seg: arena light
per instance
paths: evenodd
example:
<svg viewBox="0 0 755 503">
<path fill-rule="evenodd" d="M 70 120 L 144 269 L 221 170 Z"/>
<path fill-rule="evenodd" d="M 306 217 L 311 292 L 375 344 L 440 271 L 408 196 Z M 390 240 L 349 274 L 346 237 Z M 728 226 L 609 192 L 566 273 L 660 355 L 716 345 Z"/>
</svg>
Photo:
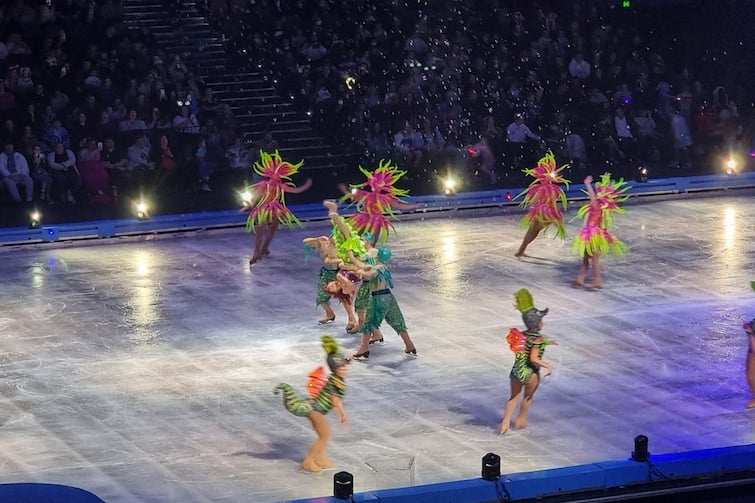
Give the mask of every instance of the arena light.
<svg viewBox="0 0 755 503">
<path fill-rule="evenodd" d="M 637 169 L 636 177 L 636 181 L 642 183 L 644 183 L 648 181 L 648 174 L 649 172 L 647 167 L 645 166 L 639 166 Z"/>
<path fill-rule="evenodd" d="M 448 196 L 456 195 L 457 191 L 457 182 L 454 177 L 448 175 L 443 181 L 443 193 Z"/>
<path fill-rule="evenodd" d="M 36 210 L 35 210 L 30 213 L 29 218 L 29 222 L 28 227 L 32 229 L 41 227 L 41 222 L 42 216 L 40 212 Z"/>
<path fill-rule="evenodd" d="M 724 170 L 727 175 L 731 176 L 735 176 L 739 174 L 740 170 L 740 164 L 736 157 L 732 155 L 725 159 L 724 164 Z"/>
<path fill-rule="evenodd" d="M 482 468 L 481 475 L 482 479 L 489 481 L 495 481 L 499 479 L 501 474 L 500 458 L 497 454 L 491 453 L 487 453 L 482 459 Z"/>
<path fill-rule="evenodd" d="M 141 220 L 145 220 L 150 218 L 149 206 L 144 200 L 140 200 L 134 203 L 134 209 L 136 217 Z"/>
<path fill-rule="evenodd" d="M 334 474 L 334 488 L 333 495 L 335 499 L 351 500 L 353 496 L 353 475 L 348 472 L 342 471 Z"/>
<path fill-rule="evenodd" d="M 253 199 L 253 194 L 251 190 L 247 189 L 239 193 L 239 196 L 243 205 L 246 206 L 250 206 Z"/>
<path fill-rule="evenodd" d="M 644 435 L 637 435 L 634 440 L 634 449 L 631 454 L 632 460 L 639 462 L 644 462 L 648 461 L 650 455 L 648 449 L 648 437 Z"/>
</svg>

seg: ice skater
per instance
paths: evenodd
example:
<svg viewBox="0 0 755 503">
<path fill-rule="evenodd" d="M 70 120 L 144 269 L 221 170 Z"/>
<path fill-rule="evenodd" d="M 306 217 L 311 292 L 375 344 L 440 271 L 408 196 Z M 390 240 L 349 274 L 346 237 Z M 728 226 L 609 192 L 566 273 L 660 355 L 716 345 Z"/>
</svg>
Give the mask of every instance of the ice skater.
<svg viewBox="0 0 755 503">
<path fill-rule="evenodd" d="M 372 265 L 357 260 L 353 261 L 359 265 L 359 273 L 363 279 L 369 281 L 370 297 L 365 316 L 365 320 L 361 330 L 362 334 L 361 345 L 352 357 L 356 359 L 365 360 L 370 356 L 369 344 L 375 341 L 374 335 L 384 320 L 401 337 L 405 345 L 404 353 L 413 356 L 417 356 L 417 350 L 408 333 L 404 317 L 396 299 L 391 291 L 393 284 L 391 273 L 387 265 L 391 258 L 391 250 L 386 247 L 371 250 L 375 254 L 376 264 Z M 382 335 L 379 339 L 382 343 Z"/>
<path fill-rule="evenodd" d="M 419 205 L 407 203 L 404 198 L 408 196 L 408 190 L 397 188 L 396 184 L 407 172 L 398 168 L 389 161 L 381 160 L 378 166 L 373 172 L 359 166 L 359 170 L 365 175 L 366 181 L 359 184 L 353 184 L 348 187 L 344 184 L 339 185 L 340 189 L 344 195 L 341 200 L 349 200 L 356 204 L 357 212 L 346 219 L 359 235 L 368 232 L 373 236 L 373 243 L 385 244 L 393 228 L 393 223 L 397 218 L 395 210 L 402 210 L 417 209 Z"/>
<path fill-rule="evenodd" d="M 526 174 L 535 178 L 528 187 L 518 197 L 524 196 L 521 206 L 529 209 L 527 213 L 521 220 L 521 225 L 527 229 L 522 242 L 515 256 L 520 257 L 524 256 L 528 245 L 537 238 L 540 232 L 554 225 L 556 229 L 556 237 L 566 239 L 566 231 L 564 221 L 564 212 L 567 207 L 567 200 L 566 195 L 561 185 L 569 185 L 569 181 L 560 173 L 569 166 L 564 165 L 557 169 L 555 157 L 549 150 L 544 157 L 539 160 L 537 166 L 522 171 Z"/>
<path fill-rule="evenodd" d="M 347 417 L 342 398 L 346 391 L 347 360 L 341 353 L 337 343 L 331 336 L 322 336 L 322 345 L 327 355 L 327 364 L 331 372 L 328 376 L 321 366 L 311 373 L 308 386 L 309 398 L 300 398 L 290 384 L 282 383 L 273 388 L 275 394 L 283 393 L 283 403 L 287 410 L 296 416 L 308 418 L 317 436 L 302 464 L 304 471 L 316 472 L 335 467 L 335 463 L 327 458 L 327 449 L 331 434 L 330 424 L 325 416 L 334 409 L 338 412 L 341 424 L 346 424 Z"/>
<path fill-rule="evenodd" d="M 507 338 L 510 348 L 515 354 L 514 363 L 509 376 L 511 389 L 510 397 L 506 405 L 503 419 L 500 426 L 500 434 L 504 434 L 509 430 L 511 421 L 522 394 L 524 395 L 520 406 L 519 413 L 514 423 L 515 428 L 524 428 L 528 425 L 527 416 L 533 400 L 534 395 L 540 383 L 540 368 L 546 368 L 545 376 L 551 375 L 554 367 L 542 359 L 547 345 L 558 345 L 555 340 L 544 337 L 540 332 L 543 327 L 543 317 L 548 313 L 548 309 L 540 310 L 535 308 L 531 293 L 525 289 L 521 289 L 515 293 L 515 305 L 521 313 L 526 329 L 523 333 L 514 327 L 510 330 Z"/>
<path fill-rule="evenodd" d="M 573 282 L 573 286 L 584 287 L 586 275 L 592 264 L 593 274 L 592 282 L 587 285 L 587 289 L 598 289 L 602 288 L 601 256 L 609 253 L 620 255 L 625 252 L 625 246 L 610 229 L 614 226 L 614 213 L 627 213 L 617 205 L 630 197 L 624 193 L 630 188 L 622 178 L 617 181 L 611 180 L 610 173 L 604 173 L 593 189 L 592 182 L 592 176 L 587 176 L 584 181 L 585 185 L 585 192 L 589 198 L 588 202 L 580 208 L 575 218 L 584 219 L 585 224 L 575 239 L 573 249 L 582 259 L 581 266 L 577 276 Z"/>
<path fill-rule="evenodd" d="M 755 408 L 755 319 L 744 324 L 744 329 L 748 338 L 748 350 L 746 358 L 746 375 L 748 384 L 751 392 L 752 398 L 747 405 L 747 409 Z"/>
<path fill-rule="evenodd" d="M 335 240 L 332 236 L 320 236 L 318 237 L 310 237 L 303 240 L 304 245 L 309 249 L 317 250 L 323 263 L 318 276 L 316 300 L 316 305 L 324 310 L 324 316 L 317 322 L 322 325 L 330 323 L 334 321 L 336 317 L 335 313 L 330 304 L 330 300 L 333 295 L 330 291 L 335 291 L 331 286 L 329 291 L 328 285 L 338 281 L 339 265 L 342 261 L 338 255 Z M 348 322 L 346 329 L 351 331 L 356 325 L 356 321 L 354 321 L 354 315 L 348 304 L 342 304 L 346 311 Z"/>
<path fill-rule="evenodd" d="M 295 165 L 283 160 L 277 151 L 271 154 L 260 150 L 260 161 L 254 164 L 253 169 L 262 179 L 250 187 L 251 200 L 245 201 L 243 210 L 250 212 L 247 221 L 247 230 L 254 233 L 254 249 L 248 265 L 253 265 L 262 258 L 270 254 L 269 247 L 280 225 L 292 226 L 300 223 L 294 214 L 287 208 L 285 198 L 286 193 L 298 194 L 308 190 L 312 185 L 312 180 L 308 179 L 300 186 L 296 186 L 291 180 L 291 176 L 297 173 L 303 164 L 303 160 Z"/>
</svg>

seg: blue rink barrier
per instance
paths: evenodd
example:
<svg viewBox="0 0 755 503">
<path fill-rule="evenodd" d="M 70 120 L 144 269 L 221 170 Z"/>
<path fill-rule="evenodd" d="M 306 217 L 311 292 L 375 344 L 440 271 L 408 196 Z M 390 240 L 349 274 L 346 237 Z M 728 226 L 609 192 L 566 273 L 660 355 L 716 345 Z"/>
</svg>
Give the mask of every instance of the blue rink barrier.
<svg viewBox="0 0 755 503">
<path fill-rule="evenodd" d="M 74 487 L 54 484 L 30 483 L 13 483 L 9 484 L 0 484 L 0 501 L 10 503 L 105 503 L 103 500 L 91 493 Z"/>
<path fill-rule="evenodd" d="M 0 229 L 0 246 L 26 244 L 59 242 L 88 239 L 95 239 L 218 228 L 245 226 L 246 214 L 234 209 L 230 210 L 154 216 L 144 219 L 131 218 L 46 225 L 37 228 L 15 227 Z M 631 197 L 751 188 L 755 187 L 755 172 L 746 172 L 736 176 L 716 175 L 651 179 L 646 182 L 630 182 L 631 188 L 628 192 Z M 521 199 L 517 197 L 525 189 L 521 188 L 504 188 L 486 191 L 456 193 L 452 195 L 431 195 L 408 197 L 409 202 L 418 205 L 417 209 L 407 213 L 422 214 L 476 208 L 515 206 L 521 203 Z M 291 209 L 301 221 L 325 220 L 327 216 L 320 203 L 291 205 Z M 568 199 L 575 200 L 586 198 L 583 184 L 571 184 L 566 191 Z"/>
<path fill-rule="evenodd" d="M 499 480 L 489 481 L 481 478 L 418 486 L 382 490 L 353 494 L 352 502 L 408 503 L 479 503 L 536 500 L 547 501 L 551 498 L 563 501 L 622 495 L 639 497 L 663 487 L 665 492 L 685 493 L 693 489 L 702 490 L 723 486 L 722 480 L 726 480 L 726 486 L 755 483 L 755 444 L 686 452 L 677 454 L 651 455 L 648 461 L 610 461 L 522 473 L 502 474 Z M 337 503 L 345 500 L 329 496 L 294 501 L 290 503 Z M 354 479 L 354 488 L 358 489 L 359 481 Z"/>
</svg>

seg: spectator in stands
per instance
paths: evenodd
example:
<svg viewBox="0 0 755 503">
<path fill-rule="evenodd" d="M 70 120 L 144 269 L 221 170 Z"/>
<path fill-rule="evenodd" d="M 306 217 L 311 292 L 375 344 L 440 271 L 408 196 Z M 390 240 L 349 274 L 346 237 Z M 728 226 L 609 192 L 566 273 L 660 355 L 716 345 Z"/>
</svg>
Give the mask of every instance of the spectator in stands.
<svg viewBox="0 0 755 503">
<path fill-rule="evenodd" d="M 20 143 L 21 135 L 17 128 L 14 120 L 8 117 L 3 123 L 2 128 L 0 131 L 0 138 L 15 145 Z"/>
<path fill-rule="evenodd" d="M 263 135 L 258 144 L 259 145 L 258 149 L 271 154 L 278 150 L 280 148 L 280 144 L 277 139 L 275 139 L 271 131 L 266 131 Z"/>
<path fill-rule="evenodd" d="M 40 201 L 50 204 L 52 203 L 50 195 L 52 180 L 47 163 L 47 159 L 40 145 L 35 145 L 32 149 L 30 157 L 30 172 L 35 185 L 39 189 Z"/>
<path fill-rule="evenodd" d="M 588 159 L 585 143 L 581 135 L 573 131 L 568 130 L 565 132 L 564 143 L 564 149 L 563 154 L 575 170 L 585 170 Z"/>
<path fill-rule="evenodd" d="M 128 111 L 125 106 L 121 97 L 115 97 L 111 106 L 106 109 L 109 115 L 111 120 L 115 123 L 119 124 L 123 121 L 127 119 L 128 115 Z"/>
<path fill-rule="evenodd" d="M 656 161 L 661 160 L 657 143 L 660 138 L 654 118 L 650 109 L 641 109 L 638 114 L 634 119 L 635 126 L 635 130 L 637 134 L 638 150 L 638 158 Z"/>
<path fill-rule="evenodd" d="M 673 138 L 673 143 L 675 156 L 671 166 L 685 168 L 691 168 L 689 150 L 693 143 L 688 123 L 677 108 L 671 119 L 671 130 Z"/>
<path fill-rule="evenodd" d="M 126 159 L 124 154 L 117 149 L 116 144 L 113 138 L 105 138 L 103 145 L 103 149 L 101 153 L 101 158 L 105 163 L 107 168 L 110 172 L 112 178 L 113 176 L 113 171 L 125 171 L 128 167 L 129 161 Z"/>
<path fill-rule="evenodd" d="M 14 93 L 6 87 L 4 80 L 0 80 L 0 112 L 6 113 L 14 109 L 16 105 L 16 101 Z"/>
<path fill-rule="evenodd" d="M 95 125 L 93 131 L 94 137 L 100 141 L 104 141 L 105 138 L 113 137 L 118 132 L 118 128 L 114 122 L 110 120 L 109 112 L 103 110 L 100 115 L 99 120 Z"/>
<path fill-rule="evenodd" d="M 195 115 L 191 113 L 189 106 L 183 105 L 180 109 L 178 114 L 173 118 L 172 125 L 175 131 L 185 134 L 200 134 L 200 125 Z"/>
<path fill-rule="evenodd" d="M 69 149 L 61 141 L 54 144 L 54 150 L 48 154 L 47 161 L 53 181 L 53 194 L 59 201 L 71 204 L 76 203 L 76 199 L 75 195 L 78 195 L 82 186 L 82 182 L 76 164 L 76 158 L 73 152 Z"/>
<path fill-rule="evenodd" d="M 383 130 L 380 122 L 374 122 L 365 136 L 365 143 L 370 152 L 372 153 L 380 159 L 387 158 L 390 156 L 391 142 L 388 135 Z"/>
<path fill-rule="evenodd" d="M 478 166 L 480 170 L 488 176 L 490 185 L 497 184 L 498 178 L 496 171 L 496 159 L 492 149 L 490 146 L 488 137 L 483 135 L 480 140 L 480 141 L 466 148 L 467 152 L 474 158 L 479 158 L 480 162 Z"/>
<path fill-rule="evenodd" d="M 154 107 L 151 112 L 150 120 L 147 123 L 147 129 L 152 130 L 163 129 L 167 129 L 171 127 L 170 121 L 163 117 L 161 112 L 158 107 Z"/>
<path fill-rule="evenodd" d="M 26 125 L 20 139 L 21 148 L 19 149 L 23 155 L 25 155 L 28 159 L 32 152 L 34 147 L 40 145 L 39 139 L 30 125 Z"/>
<path fill-rule="evenodd" d="M 170 146 L 168 137 L 166 135 L 162 135 L 159 140 L 160 154 L 160 161 L 159 166 L 162 171 L 167 172 L 172 172 L 176 167 L 176 162 L 175 157 Z"/>
<path fill-rule="evenodd" d="M 531 131 L 529 127 L 524 122 L 524 118 L 522 114 L 517 114 L 514 121 L 506 128 L 507 138 L 508 142 L 516 144 L 525 144 L 528 138 L 534 140 L 540 140 L 539 136 Z"/>
<path fill-rule="evenodd" d="M 88 137 L 90 133 L 90 126 L 87 120 L 87 115 L 83 112 L 79 112 L 76 116 L 76 120 L 70 125 L 69 132 L 71 140 L 71 147 L 74 149 L 79 149 L 85 146 Z"/>
<path fill-rule="evenodd" d="M 446 145 L 446 141 L 439 127 L 435 126 L 429 119 L 426 118 L 422 120 L 422 126 L 419 133 L 422 135 L 422 140 L 424 152 L 424 156 L 431 161 L 437 157 L 444 149 Z"/>
<path fill-rule="evenodd" d="M 195 152 L 195 160 L 200 179 L 200 190 L 206 192 L 211 192 L 212 190 L 209 185 L 209 181 L 211 172 L 211 166 L 207 160 L 207 154 L 208 152 L 206 138 L 201 137 L 197 148 Z"/>
<path fill-rule="evenodd" d="M 80 151 L 77 164 L 78 170 L 82 180 L 83 192 L 87 196 L 89 201 L 98 204 L 106 204 L 111 203 L 114 199 L 115 193 L 107 169 L 107 163 L 101 159 L 101 152 L 104 147 L 102 143 L 98 143 L 91 137 L 86 143 L 86 147 Z"/>
<path fill-rule="evenodd" d="M 26 158 L 21 154 L 15 151 L 13 143 L 5 142 L 4 150 L 0 155 L 0 174 L 3 178 L 3 182 L 11 197 L 17 203 L 22 202 L 18 187 L 23 185 L 25 192 L 25 200 L 27 203 L 32 202 L 34 195 L 34 183 L 30 175 L 29 167 Z"/>
<path fill-rule="evenodd" d="M 151 148 L 146 138 L 143 134 L 139 134 L 135 139 L 133 144 L 127 148 L 127 154 L 128 164 L 127 169 L 129 172 L 149 170 L 154 170 L 156 166 L 154 162 L 151 161 Z"/>
<path fill-rule="evenodd" d="M 411 124 L 407 120 L 403 126 L 394 136 L 394 147 L 403 157 L 406 163 L 412 167 L 417 167 L 422 159 L 423 151 L 423 143 L 421 134 L 412 128 Z"/>
<path fill-rule="evenodd" d="M 239 136 L 230 147 L 225 151 L 225 156 L 228 167 L 233 170 L 247 170 L 251 168 L 252 164 L 252 157 L 248 147 L 244 143 L 242 139 Z"/>
<path fill-rule="evenodd" d="M 614 115 L 614 125 L 616 137 L 619 147 L 626 156 L 630 158 L 634 158 L 634 145 L 636 140 L 632 132 L 625 113 L 622 108 L 617 108 Z"/>
<path fill-rule="evenodd" d="M 62 114 L 70 102 L 70 98 L 60 89 L 56 89 L 53 93 L 50 99 L 50 104 L 57 114 Z"/>
<path fill-rule="evenodd" d="M 585 80 L 589 78 L 591 73 L 591 66 L 589 62 L 584 59 L 583 54 L 580 52 L 576 53 L 569 63 L 568 67 L 570 75 L 574 78 L 582 80 Z"/>
<path fill-rule="evenodd" d="M 119 131 L 123 132 L 134 131 L 139 131 L 141 132 L 146 131 L 147 127 L 145 121 L 139 119 L 136 110 L 131 109 L 128 113 L 128 119 L 120 122 L 119 127 Z"/>
<path fill-rule="evenodd" d="M 52 126 L 48 127 L 45 133 L 44 140 L 47 144 L 53 146 L 60 142 L 66 149 L 70 147 L 70 138 L 68 130 L 64 127 L 59 119 L 55 119 Z"/>
<path fill-rule="evenodd" d="M 78 160 L 79 164 L 84 162 L 91 161 L 101 161 L 101 150 L 98 146 L 97 141 L 93 138 L 88 138 L 85 142 L 85 146 L 80 151 L 78 156 Z"/>
</svg>

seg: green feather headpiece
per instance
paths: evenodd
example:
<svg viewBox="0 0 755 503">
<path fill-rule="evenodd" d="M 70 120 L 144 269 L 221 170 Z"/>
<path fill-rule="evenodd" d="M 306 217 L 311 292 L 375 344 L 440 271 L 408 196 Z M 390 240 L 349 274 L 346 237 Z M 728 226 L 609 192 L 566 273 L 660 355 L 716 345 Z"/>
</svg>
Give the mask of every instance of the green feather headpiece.
<svg viewBox="0 0 755 503">
<path fill-rule="evenodd" d="M 548 312 L 548 308 L 541 310 L 535 308 L 532 294 L 526 289 L 520 289 L 515 294 L 515 306 L 522 314 L 523 321 L 528 330 L 537 330 L 541 320 Z"/>
</svg>

